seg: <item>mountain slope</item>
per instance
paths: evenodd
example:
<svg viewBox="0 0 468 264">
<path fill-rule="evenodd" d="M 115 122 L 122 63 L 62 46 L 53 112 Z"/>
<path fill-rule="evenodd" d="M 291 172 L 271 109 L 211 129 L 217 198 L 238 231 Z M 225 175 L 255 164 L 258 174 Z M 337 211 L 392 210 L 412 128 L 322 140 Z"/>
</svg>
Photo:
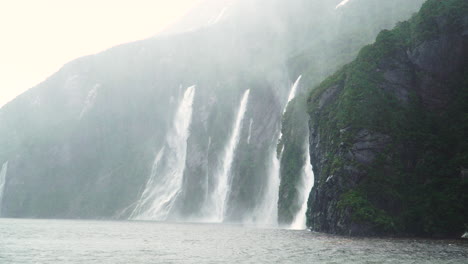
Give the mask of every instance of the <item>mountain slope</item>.
<svg viewBox="0 0 468 264">
<path fill-rule="evenodd" d="M 348 235 L 399 234 L 449 236 L 460 236 L 466 227 L 468 216 L 468 197 L 465 192 L 468 186 L 465 169 L 468 164 L 467 126 L 468 63 L 468 2 L 460 0 L 434 1 L 428 0 L 419 13 L 406 22 L 399 23 L 395 29 L 382 31 L 378 36 L 375 43 L 362 49 L 356 60 L 344 67 L 312 91 L 308 103 L 310 118 L 310 153 L 315 176 L 315 185 L 309 199 L 308 224 L 314 230 Z"/>
<path fill-rule="evenodd" d="M 390 27 L 416 10 L 423 1 L 398 0 L 375 5 L 372 0 L 356 0 L 337 10 L 335 6 L 341 1 L 315 0 L 272 1 L 262 0 L 238 0 L 233 3 L 222 17 L 208 24 L 203 23 L 219 16 L 219 10 L 196 21 L 202 21 L 192 30 L 183 25 L 171 32 L 146 40 L 115 47 L 99 54 L 78 59 L 66 65 L 57 73 L 0 109 L 0 164 L 8 163 L 1 207 L 2 217 L 76 218 L 130 218 L 145 198 L 153 175 L 157 184 L 164 181 L 174 171 L 161 169 L 185 157 L 185 162 L 177 162 L 177 173 L 183 171 L 181 183 L 164 209 L 170 208 L 164 219 L 150 215 L 148 219 L 206 221 L 209 215 L 209 198 L 216 189 L 228 144 L 244 94 L 250 90 L 245 112 L 239 126 L 239 139 L 229 165 L 229 183 L 223 222 L 251 222 L 264 225 L 266 219 L 276 219 L 277 193 L 271 194 L 271 172 L 271 155 L 276 149 L 282 115 L 292 82 L 305 70 L 304 78 L 317 82 L 325 74 L 354 58 L 359 47 L 370 42 L 381 29 Z M 195 85 L 190 115 L 186 142 L 171 142 L 185 139 L 178 123 L 178 110 L 183 103 L 188 88 Z M 346 38 L 361 32 L 360 38 L 353 39 L 352 47 L 343 51 L 347 56 L 336 58 L 333 48 L 347 46 Z M 320 54 L 304 63 L 292 63 L 294 57 L 305 54 Z M 372 24 L 364 29 L 359 17 Z M 158 159 L 158 153 L 172 153 Z M 176 153 L 175 149 L 186 149 L 185 153 Z M 260 208 L 271 208 L 260 215 Z M 296 202 L 291 198 L 285 206 Z M 153 171 L 165 171 L 163 176 Z"/>
</svg>

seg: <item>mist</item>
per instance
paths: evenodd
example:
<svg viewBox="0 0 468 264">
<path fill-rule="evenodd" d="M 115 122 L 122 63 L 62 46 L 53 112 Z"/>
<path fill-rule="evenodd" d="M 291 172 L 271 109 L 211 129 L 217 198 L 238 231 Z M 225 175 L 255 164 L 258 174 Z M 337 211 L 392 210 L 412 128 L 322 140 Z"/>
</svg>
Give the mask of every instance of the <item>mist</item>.
<svg viewBox="0 0 468 264">
<path fill-rule="evenodd" d="M 250 248 L 255 238 L 242 229 L 259 230 L 270 242 L 261 242 L 278 250 L 276 261 L 283 262 L 293 258 L 277 247 L 273 237 L 287 244 L 289 237 L 298 244 L 311 245 L 308 230 L 343 235 L 392 235 L 380 222 L 362 226 L 351 213 L 358 206 L 372 205 L 371 215 L 380 221 L 380 211 L 393 213 L 398 207 L 383 199 L 360 200 L 355 197 L 373 178 L 372 170 L 365 167 L 377 163 L 374 152 L 392 151 L 390 140 L 395 138 L 377 118 L 374 125 L 364 126 L 370 121 L 358 119 L 364 115 L 350 106 L 372 102 L 373 95 L 392 94 L 393 88 L 415 86 L 420 75 L 406 75 L 417 67 L 398 68 L 409 61 L 422 70 L 419 43 L 403 46 L 421 35 L 413 34 L 411 40 L 395 40 L 402 52 L 374 65 L 371 56 L 362 59 L 379 39 L 387 40 L 385 32 L 398 32 L 398 38 L 420 25 L 406 27 L 406 23 L 413 23 L 425 0 L 398 0 L 386 1 L 364 0 L 205 0 L 198 3 L 178 20 L 144 39 L 114 46 L 104 51 L 70 61 L 57 72 L 0 108 L 0 217 L 20 219 L 79 219 L 113 221 L 125 232 L 130 224 L 140 236 L 147 232 L 145 224 L 153 224 L 158 233 L 149 238 L 154 248 L 176 255 L 184 250 L 173 245 L 170 239 L 180 240 L 179 228 L 198 237 L 192 239 L 203 245 L 220 237 L 200 238 L 210 228 L 234 238 L 234 246 Z M 376 92 L 352 94 L 355 88 L 372 86 L 363 82 L 372 78 L 357 71 L 357 67 L 370 67 L 365 73 L 373 72 L 382 88 Z M 211 245 L 180 258 L 171 258 L 175 262 L 191 261 L 210 258 L 198 254 L 206 249 L 215 262 L 220 260 Z M 401 113 L 405 107 L 386 110 L 396 105 L 403 92 L 387 97 L 390 102 L 384 113 Z M 167 247 L 159 243 L 161 234 L 168 237 Z M 158 260 L 172 262 L 170 257 L 160 255 Z M 134 263 L 150 263 L 145 256 Z M 435 83 L 439 79 L 427 77 L 424 81 Z M 144 245 L 134 241 L 135 248 L 144 249 Z M 231 263 L 237 261 L 223 249 Z M 403 154 L 409 156 L 416 150 L 410 149 Z M 467 256 L 466 247 L 457 249 Z M 391 167 L 375 165 L 374 170 Z M 237 236 L 236 232 L 241 232 L 247 241 Z M 392 234 L 407 234 L 411 232 L 396 231 Z M 335 238 L 319 237 L 326 242 Z M 439 252 L 431 247 L 436 259 Z M 305 253 L 299 260 L 309 259 Z M 373 197 L 373 191 L 363 197 Z"/>
</svg>

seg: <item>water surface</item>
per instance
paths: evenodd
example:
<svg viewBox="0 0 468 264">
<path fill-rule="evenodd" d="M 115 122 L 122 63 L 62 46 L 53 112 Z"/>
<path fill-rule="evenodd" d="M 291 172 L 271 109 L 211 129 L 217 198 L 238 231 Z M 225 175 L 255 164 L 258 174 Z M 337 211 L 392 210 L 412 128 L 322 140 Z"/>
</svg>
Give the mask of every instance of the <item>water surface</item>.
<svg viewBox="0 0 468 264">
<path fill-rule="evenodd" d="M 0 219 L 0 263 L 16 264 L 33 263 L 61 264 L 66 263 L 97 263 L 101 264 L 132 263 L 237 263 L 393 263 L 468 263 L 468 242 L 457 240 L 386 239 L 347 238 L 304 231 L 273 229 L 261 229 L 230 225 L 192 224 L 175 224 L 151 222 L 46 220 Z"/>
</svg>

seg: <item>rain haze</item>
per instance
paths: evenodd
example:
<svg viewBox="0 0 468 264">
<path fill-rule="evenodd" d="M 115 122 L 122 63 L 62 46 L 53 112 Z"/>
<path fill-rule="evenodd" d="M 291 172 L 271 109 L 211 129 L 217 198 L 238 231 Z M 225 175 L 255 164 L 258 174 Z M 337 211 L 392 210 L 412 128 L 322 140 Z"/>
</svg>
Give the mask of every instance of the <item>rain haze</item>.
<svg viewBox="0 0 468 264">
<path fill-rule="evenodd" d="M 0 1 L 0 39 L 1 43 L 0 60 L 0 107 L 21 93 L 42 81 L 57 71 L 66 63 L 78 57 L 93 54 L 123 43 L 139 40 L 153 36 L 180 18 L 191 8 L 198 4 L 201 0 L 136 0 L 132 1 L 120 0 L 101 0 L 97 1 L 89 0 L 74 1 L 70 0 L 15 0 L 15 1 Z"/>
<path fill-rule="evenodd" d="M 464 0 L 273 0 L 73 1 L 17 1 L 1 1 L 0 7 L 0 262 L 15 264 L 34 263 L 146 264 L 153 263 L 465 263 L 468 258 L 468 145 L 466 141 L 468 91 L 468 2 Z"/>
</svg>

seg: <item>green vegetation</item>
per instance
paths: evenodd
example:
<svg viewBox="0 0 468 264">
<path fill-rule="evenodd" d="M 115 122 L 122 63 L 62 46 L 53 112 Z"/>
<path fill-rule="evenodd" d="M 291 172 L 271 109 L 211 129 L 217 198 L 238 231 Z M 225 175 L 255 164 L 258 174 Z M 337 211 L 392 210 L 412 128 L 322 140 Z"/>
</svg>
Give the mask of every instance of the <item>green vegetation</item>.
<svg viewBox="0 0 468 264">
<path fill-rule="evenodd" d="M 290 224 L 293 220 L 295 215 L 300 208 L 300 204 L 297 203 L 298 195 L 296 186 L 300 179 L 305 160 L 304 151 L 304 145 L 308 139 L 307 122 L 308 118 L 306 112 L 306 103 L 305 96 L 299 95 L 289 103 L 287 110 L 283 117 L 283 125 L 282 129 L 283 137 L 278 145 L 278 153 L 284 147 L 281 159 L 281 183 L 279 193 L 280 198 L 279 203 L 279 223 Z"/>
<path fill-rule="evenodd" d="M 396 21 L 407 19 L 415 11 L 419 9 L 424 0 L 399 0 L 387 1 L 361 0 L 359 4 L 349 4 L 342 10 L 330 10 L 330 14 L 323 12 L 317 16 L 303 16 L 309 21 L 307 25 L 318 25 L 314 29 L 303 49 L 294 49 L 295 54 L 288 60 L 288 69 L 292 78 L 302 74 L 301 84 L 307 84 L 311 89 L 342 66 L 356 58 L 360 49 L 365 45 L 373 42 L 378 33 L 384 28 L 392 28 Z M 285 115 L 283 119 L 283 139 L 285 148 L 281 163 L 281 178 L 279 212 L 280 221 L 286 223 L 290 220 L 291 212 L 295 211 L 296 185 L 304 162 L 303 151 L 303 135 L 296 130 L 308 126 L 308 117 L 298 123 L 298 115 L 292 113 L 296 106 L 292 106 Z M 325 171 L 333 173 L 338 172 L 338 168 L 345 163 L 341 157 L 333 152 L 329 152 L 328 159 L 333 161 L 326 164 Z M 329 84 L 338 80 L 344 81 L 346 70 L 341 70 L 329 80 Z M 324 128 L 333 134 L 320 134 L 330 140 L 339 136 L 338 131 L 331 129 L 332 123 L 329 128 Z M 328 1 L 308 1 L 306 6 L 310 4 L 310 9 L 315 8 L 319 5 Z M 334 17 L 325 25 L 320 23 L 320 15 Z M 293 36 L 308 34 L 301 27 L 301 31 L 293 32 Z M 322 91 L 331 86 L 322 84 Z M 297 45 L 297 40 L 295 36 L 293 45 Z M 328 109 L 331 116 L 334 109 Z M 347 137 L 352 135 L 345 134 L 341 136 Z M 328 29 L 323 31 L 322 26 Z M 315 88 L 314 93 L 319 92 Z M 335 141 L 337 146 L 340 142 Z M 281 148 L 282 144 L 277 147 Z"/>
<path fill-rule="evenodd" d="M 351 209 L 353 212 L 352 219 L 357 222 L 363 221 L 371 223 L 380 229 L 386 231 L 395 231 L 396 229 L 394 221 L 385 211 L 377 208 L 368 200 L 363 192 L 354 190 L 350 190 L 342 196 L 337 206 L 339 210 Z"/>
<path fill-rule="evenodd" d="M 348 164 L 356 167 L 366 175 L 358 184 L 343 192 L 338 203 L 338 210 L 351 210 L 352 221 L 371 224 L 378 232 L 394 232 L 402 234 L 431 235 L 457 235 L 463 232 L 468 218 L 468 179 L 461 177 L 461 169 L 468 167 L 468 144 L 466 138 L 468 127 L 468 70 L 465 63 L 462 70 L 441 81 L 442 89 L 452 92 L 445 107 L 434 109 L 428 108 L 416 91 L 410 91 L 408 103 L 404 103 L 393 94 L 381 87 L 385 81 L 382 69 L 384 63 L 389 63 L 398 56 L 426 41 L 434 39 L 443 34 L 460 33 L 468 11 L 468 2 L 463 0 L 449 0 L 445 1 L 429 0 L 423 6 L 420 12 L 406 22 L 399 23 L 395 29 L 382 31 L 378 36 L 375 43 L 363 48 L 355 61 L 347 65 L 323 82 L 311 92 L 308 101 L 308 111 L 313 123 L 317 126 L 322 137 L 322 149 L 326 150 L 328 160 L 318 177 L 321 184 L 328 176 L 343 170 L 344 162 L 342 158 L 356 142 L 356 133 L 363 130 L 390 136 L 391 141 L 371 164 Z M 321 108 L 320 102 L 331 89 L 336 89 L 336 96 Z M 416 78 L 432 78 L 429 73 L 415 69 Z M 339 132 L 346 128 L 345 135 Z"/>
</svg>

